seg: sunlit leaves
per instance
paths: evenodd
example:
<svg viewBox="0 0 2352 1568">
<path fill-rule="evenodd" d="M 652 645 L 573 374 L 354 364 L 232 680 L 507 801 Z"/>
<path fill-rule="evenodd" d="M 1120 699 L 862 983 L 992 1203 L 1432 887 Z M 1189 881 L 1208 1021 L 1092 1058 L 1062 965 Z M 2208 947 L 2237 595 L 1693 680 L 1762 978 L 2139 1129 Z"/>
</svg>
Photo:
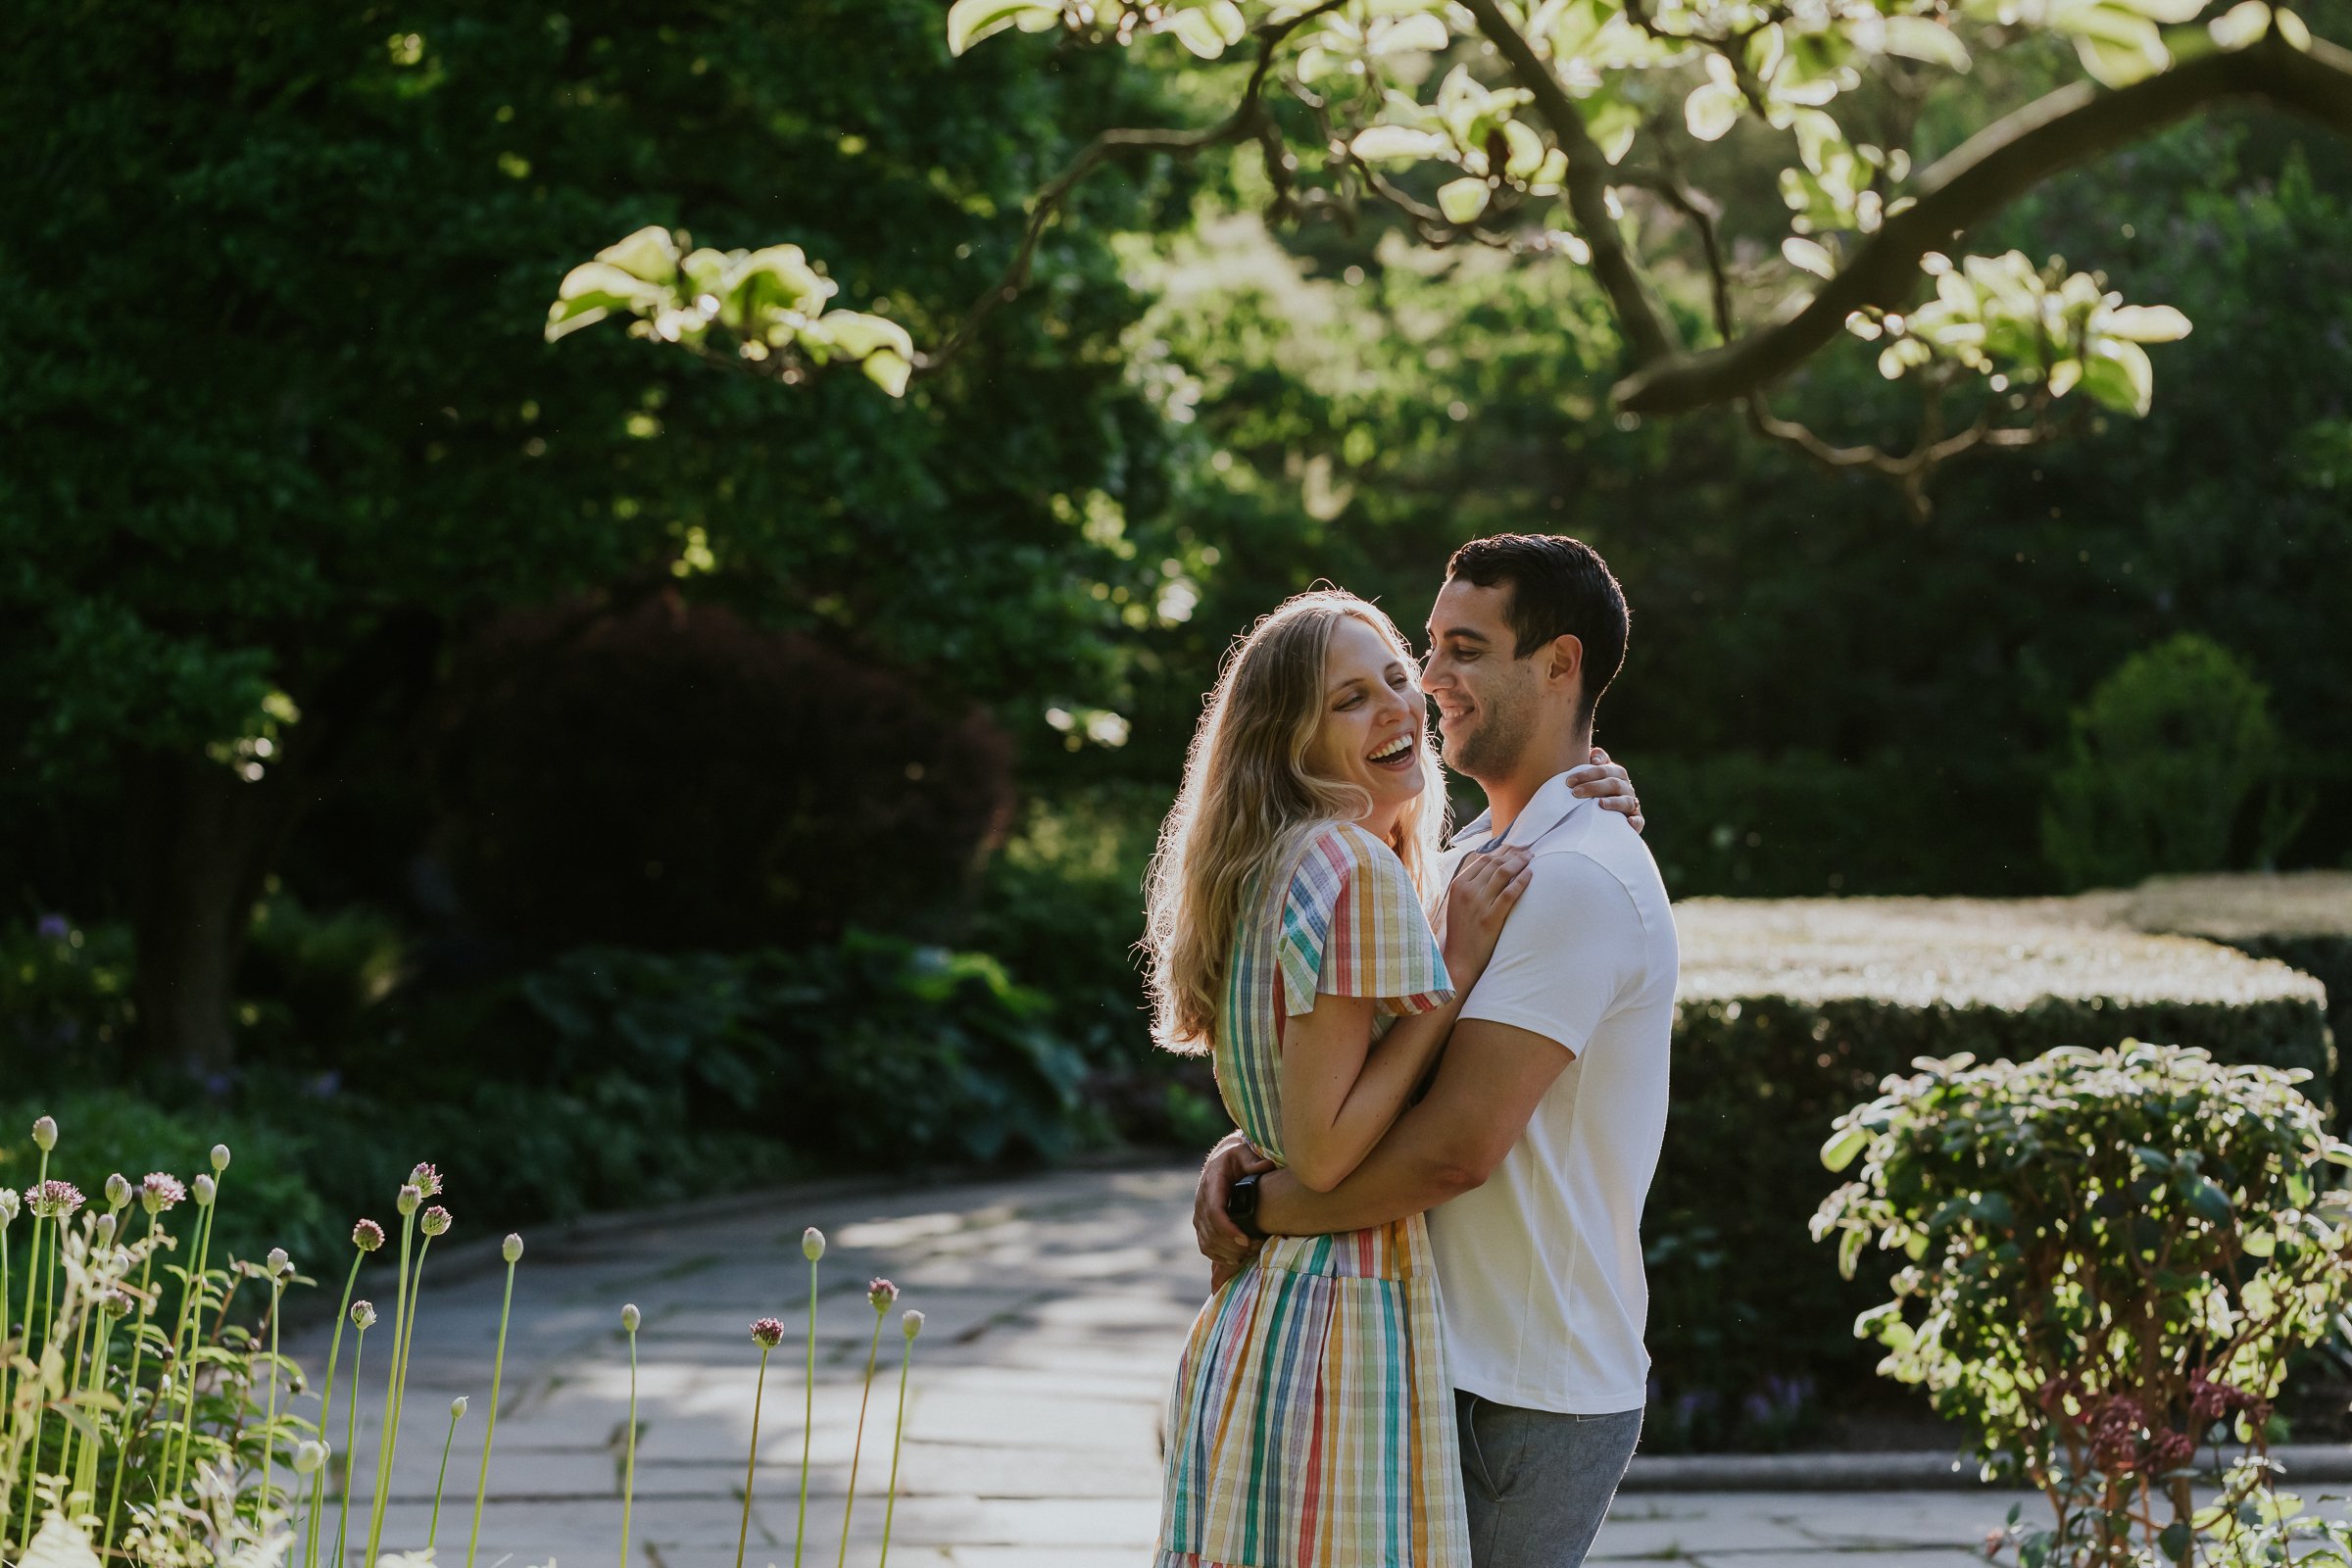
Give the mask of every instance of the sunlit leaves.
<svg viewBox="0 0 2352 1568">
<path fill-rule="evenodd" d="M 549 314 L 544 335 L 552 342 L 617 313 L 634 317 L 631 333 L 710 353 L 729 346 L 740 361 L 776 369 L 786 379 L 797 379 L 802 367 L 851 361 L 889 395 L 902 396 L 912 372 L 914 350 L 906 328 L 878 315 L 825 309 L 839 286 L 815 268 L 797 245 L 723 252 L 702 247 L 681 256 L 678 238 L 660 226 L 635 232 L 564 276 Z"/>
<path fill-rule="evenodd" d="M 2104 408 L 2144 415 L 2153 393 L 2153 367 L 2141 344 L 2177 341 L 2191 330 L 2186 317 L 2170 306 L 2128 306 L 2093 273 L 2066 272 L 2059 263 L 2038 270 L 2019 251 L 1996 257 L 1967 257 L 1956 269 L 1936 257 L 1930 265 L 1937 273 L 1936 298 L 1910 314 L 1865 317 L 1857 335 L 1886 335 L 1878 367 L 1890 379 L 1938 361 L 1950 362 L 1996 380 L 1996 388 L 2040 386 L 2052 400 L 2080 389 Z"/>
<path fill-rule="evenodd" d="M 977 43 L 1000 32 L 1015 27 L 1025 31 L 1043 31 L 1060 25 L 1063 20 L 1061 0 L 956 0 L 946 21 L 950 52 L 959 56 Z"/>
</svg>

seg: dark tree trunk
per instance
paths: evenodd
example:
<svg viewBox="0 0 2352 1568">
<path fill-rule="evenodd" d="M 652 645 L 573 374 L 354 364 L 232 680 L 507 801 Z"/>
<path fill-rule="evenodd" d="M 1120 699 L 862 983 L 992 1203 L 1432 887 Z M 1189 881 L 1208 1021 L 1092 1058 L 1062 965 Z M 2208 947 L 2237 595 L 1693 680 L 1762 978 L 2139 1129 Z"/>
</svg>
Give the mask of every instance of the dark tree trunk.
<svg viewBox="0 0 2352 1568">
<path fill-rule="evenodd" d="M 254 905 L 291 826 L 298 799 L 296 769 L 279 764 L 252 783 L 211 759 L 146 753 L 129 760 L 125 791 L 130 906 L 137 950 L 135 996 L 142 1055 L 207 1078 L 227 1072 L 235 1061 L 229 1022 L 234 981 Z"/>
</svg>

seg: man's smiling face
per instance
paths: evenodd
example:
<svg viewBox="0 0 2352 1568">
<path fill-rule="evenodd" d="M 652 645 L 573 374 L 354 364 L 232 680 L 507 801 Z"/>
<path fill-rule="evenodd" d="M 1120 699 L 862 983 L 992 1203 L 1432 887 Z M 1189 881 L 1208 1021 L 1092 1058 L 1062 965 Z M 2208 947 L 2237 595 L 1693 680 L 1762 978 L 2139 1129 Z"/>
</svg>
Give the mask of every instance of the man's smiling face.
<svg viewBox="0 0 2352 1568">
<path fill-rule="evenodd" d="M 1516 658 L 1516 637 L 1507 620 L 1511 590 L 1506 583 L 1485 588 L 1458 578 L 1446 581 L 1427 622 L 1431 646 L 1420 684 L 1437 705 L 1445 762 L 1474 779 L 1502 778 L 1516 764 L 1534 733 L 1540 697 L 1536 660 Z"/>
</svg>

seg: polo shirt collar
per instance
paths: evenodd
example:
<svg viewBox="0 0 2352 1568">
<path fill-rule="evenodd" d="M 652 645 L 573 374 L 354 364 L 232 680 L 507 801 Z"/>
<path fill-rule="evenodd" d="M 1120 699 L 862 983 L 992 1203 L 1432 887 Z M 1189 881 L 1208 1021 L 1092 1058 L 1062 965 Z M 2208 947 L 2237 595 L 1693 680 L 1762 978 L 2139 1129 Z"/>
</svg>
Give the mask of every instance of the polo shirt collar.
<svg viewBox="0 0 2352 1568">
<path fill-rule="evenodd" d="M 1500 842 L 1529 847 L 1554 830 L 1579 808 L 1592 803 L 1573 794 L 1564 770 L 1542 785 L 1503 836 Z M 1486 849 L 1494 847 L 1491 843 L 1492 808 L 1456 831 L 1448 842 L 1448 849 Z"/>
</svg>

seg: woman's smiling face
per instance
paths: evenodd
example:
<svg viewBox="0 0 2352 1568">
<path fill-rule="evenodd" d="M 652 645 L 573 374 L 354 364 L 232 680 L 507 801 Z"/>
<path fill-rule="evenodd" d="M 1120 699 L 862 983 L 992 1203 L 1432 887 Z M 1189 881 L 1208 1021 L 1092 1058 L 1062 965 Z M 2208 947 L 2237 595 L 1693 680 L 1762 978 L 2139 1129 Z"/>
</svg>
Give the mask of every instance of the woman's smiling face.
<svg viewBox="0 0 2352 1568">
<path fill-rule="evenodd" d="M 1374 808 L 1365 825 L 1385 835 L 1398 812 L 1427 787 L 1422 742 L 1425 703 L 1415 684 L 1415 671 L 1374 626 L 1351 614 L 1341 617 L 1332 630 L 1324 666 L 1324 710 L 1305 761 L 1315 775 L 1359 787 L 1370 795 Z"/>
</svg>

